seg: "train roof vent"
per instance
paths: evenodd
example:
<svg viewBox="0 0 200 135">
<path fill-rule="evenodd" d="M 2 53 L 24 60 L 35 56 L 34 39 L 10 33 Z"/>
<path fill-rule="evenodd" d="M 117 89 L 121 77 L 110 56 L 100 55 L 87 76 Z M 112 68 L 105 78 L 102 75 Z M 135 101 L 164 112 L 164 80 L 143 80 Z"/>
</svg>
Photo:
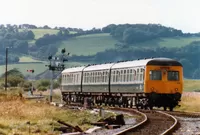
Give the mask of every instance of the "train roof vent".
<svg viewBox="0 0 200 135">
<path fill-rule="evenodd" d="M 153 59 L 155 57 L 150 57 Z"/>
<path fill-rule="evenodd" d="M 148 58 L 143 58 L 146 60 Z"/>
</svg>

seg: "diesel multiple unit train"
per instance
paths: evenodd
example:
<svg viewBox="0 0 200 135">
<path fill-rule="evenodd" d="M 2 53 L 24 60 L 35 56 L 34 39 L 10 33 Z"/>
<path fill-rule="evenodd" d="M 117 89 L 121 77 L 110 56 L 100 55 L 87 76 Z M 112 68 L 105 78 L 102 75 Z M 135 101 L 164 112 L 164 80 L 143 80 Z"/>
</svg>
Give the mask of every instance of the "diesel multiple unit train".
<svg viewBox="0 0 200 135">
<path fill-rule="evenodd" d="M 115 106 L 116 105 L 126 107 L 130 107 L 135 106 L 138 108 L 147 108 L 151 109 L 154 107 L 163 107 L 165 111 L 168 107 L 172 111 L 174 107 L 176 107 L 181 99 L 181 96 L 183 88 L 183 71 L 182 64 L 175 60 L 167 58 L 152 58 L 148 59 L 145 59 L 129 61 L 124 61 L 115 63 L 97 64 L 85 66 L 68 68 L 62 71 L 62 80 L 61 87 L 62 97 L 65 102 L 78 102 L 83 103 L 85 98 L 92 103 L 102 105 L 102 104 L 107 105 Z"/>
</svg>

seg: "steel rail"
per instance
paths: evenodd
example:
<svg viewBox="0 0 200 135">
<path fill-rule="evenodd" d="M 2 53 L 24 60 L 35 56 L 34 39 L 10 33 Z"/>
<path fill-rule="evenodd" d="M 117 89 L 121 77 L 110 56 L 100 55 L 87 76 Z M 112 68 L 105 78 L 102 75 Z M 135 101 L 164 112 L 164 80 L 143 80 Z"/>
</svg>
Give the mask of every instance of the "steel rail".
<svg viewBox="0 0 200 135">
<path fill-rule="evenodd" d="M 135 125 L 132 126 L 127 128 L 128 129 L 125 129 L 119 132 L 112 134 L 115 135 L 121 135 L 134 129 L 136 129 L 136 128 L 141 126 L 145 124 L 147 121 L 148 120 L 147 115 L 141 112 L 134 109 L 128 108 L 108 108 L 111 110 L 115 110 L 127 112 L 134 112 L 142 116 L 143 118 L 143 120 Z"/>
<path fill-rule="evenodd" d="M 158 112 L 166 115 L 170 117 L 174 120 L 174 124 L 168 129 L 161 134 L 161 135 L 165 135 L 170 134 L 174 129 L 175 131 L 175 129 L 178 124 L 178 120 L 173 116 L 167 113 L 160 111 L 156 111 Z"/>
</svg>

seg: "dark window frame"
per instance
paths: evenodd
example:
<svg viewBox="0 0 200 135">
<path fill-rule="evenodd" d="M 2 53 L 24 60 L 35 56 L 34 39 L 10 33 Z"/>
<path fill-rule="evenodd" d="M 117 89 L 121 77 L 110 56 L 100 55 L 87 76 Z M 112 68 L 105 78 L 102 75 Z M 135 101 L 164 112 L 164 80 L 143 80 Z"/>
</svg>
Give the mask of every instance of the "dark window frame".
<svg viewBox="0 0 200 135">
<path fill-rule="evenodd" d="M 170 70 L 168 71 L 167 72 L 167 80 L 170 81 L 179 81 L 180 79 L 179 75 L 179 71 L 174 71 Z M 173 75 L 170 73 L 175 73 L 175 76 Z M 170 79 L 169 76 L 169 72 L 171 75 L 170 74 Z M 177 77 L 177 75 L 178 75 L 178 76 Z"/>
<path fill-rule="evenodd" d="M 162 81 L 162 71 L 160 70 L 150 70 L 149 73 L 149 79 L 153 81 Z M 150 72 L 151 72 L 151 73 L 150 74 Z"/>
</svg>

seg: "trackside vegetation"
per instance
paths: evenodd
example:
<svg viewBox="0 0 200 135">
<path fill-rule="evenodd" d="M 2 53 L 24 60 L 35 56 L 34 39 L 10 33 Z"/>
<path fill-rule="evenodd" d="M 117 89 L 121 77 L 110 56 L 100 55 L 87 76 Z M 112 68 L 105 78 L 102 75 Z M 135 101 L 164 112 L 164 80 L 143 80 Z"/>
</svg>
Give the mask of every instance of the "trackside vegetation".
<svg viewBox="0 0 200 135">
<path fill-rule="evenodd" d="M 48 134 L 56 135 L 62 133 L 61 131 L 56 131 L 55 129 L 60 127 L 63 126 L 59 124 L 58 125 L 57 120 L 61 120 L 69 123 L 75 126 L 79 126 L 84 130 L 86 130 L 91 127 L 90 122 L 94 122 L 100 119 L 99 115 L 91 114 L 89 111 L 71 110 L 66 109 L 66 110 L 55 107 L 50 105 L 43 101 L 42 101 L 38 103 L 32 101 L 28 101 L 10 92 L 6 94 L 1 92 L 0 93 L 0 100 L 1 104 L 0 111 L 0 134 L 4 135 L 13 134 L 18 134 L 25 135 L 30 134 L 34 135 L 39 134 L 43 135 Z"/>
</svg>

